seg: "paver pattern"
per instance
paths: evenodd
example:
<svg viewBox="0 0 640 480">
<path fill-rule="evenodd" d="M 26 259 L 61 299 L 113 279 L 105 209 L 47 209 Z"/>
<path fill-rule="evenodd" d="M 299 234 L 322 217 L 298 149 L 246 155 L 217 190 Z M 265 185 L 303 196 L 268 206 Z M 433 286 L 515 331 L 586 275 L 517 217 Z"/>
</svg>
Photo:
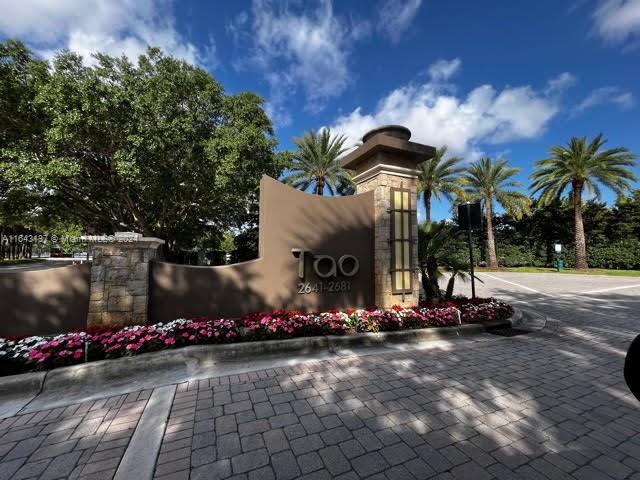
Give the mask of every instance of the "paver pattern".
<svg viewBox="0 0 640 480">
<path fill-rule="evenodd" d="M 26 479 L 30 478 L 51 479 L 63 478 L 82 479 L 93 479 L 112 478 L 122 457 L 152 390 L 147 390 L 49 410 L 12 417 L 0 421 L 0 479 Z"/>
<path fill-rule="evenodd" d="M 580 291 L 570 289 L 571 278 L 555 283 L 544 277 L 504 276 L 499 277 L 515 284 L 493 281 L 488 276 L 478 288 L 481 295 L 493 294 L 544 311 L 563 322 L 560 330 L 505 338 L 487 334 L 436 349 L 403 351 L 322 361 L 188 382 L 177 387 L 154 473 L 156 479 L 270 478 L 287 479 L 429 478 L 480 479 L 502 478 L 565 479 L 640 479 L 640 405 L 627 389 L 621 373 L 627 346 L 640 329 L 640 281 L 614 279 L 610 291 L 606 280 Z M 0 423 L 0 478 L 112 477 L 150 392 L 146 391 L 93 403 L 14 417 Z M 526 288 L 518 286 L 533 278 Z"/>
</svg>

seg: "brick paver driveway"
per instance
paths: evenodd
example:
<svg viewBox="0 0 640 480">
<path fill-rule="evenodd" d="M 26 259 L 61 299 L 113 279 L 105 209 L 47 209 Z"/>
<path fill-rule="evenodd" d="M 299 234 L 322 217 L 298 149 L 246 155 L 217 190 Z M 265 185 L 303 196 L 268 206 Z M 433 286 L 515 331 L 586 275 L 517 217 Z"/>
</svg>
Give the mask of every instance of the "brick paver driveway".
<svg viewBox="0 0 640 480">
<path fill-rule="evenodd" d="M 527 478 L 623 479 L 640 477 L 640 404 L 629 394 L 621 374 L 627 345 L 640 330 L 640 279 L 503 274 L 480 274 L 486 283 L 478 288 L 481 294 L 494 294 L 548 313 L 563 323 L 559 332 L 544 332 L 506 338 L 487 334 L 429 350 L 412 350 L 337 359 L 178 384 L 153 475 L 157 479 L 216 478 L 354 478 L 454 478 L 458 479 Z M 112 478 L 150 392 L 139 392 L 63 409 L 13 417 L 0 423 L 0 478 Z"/>
</svg>

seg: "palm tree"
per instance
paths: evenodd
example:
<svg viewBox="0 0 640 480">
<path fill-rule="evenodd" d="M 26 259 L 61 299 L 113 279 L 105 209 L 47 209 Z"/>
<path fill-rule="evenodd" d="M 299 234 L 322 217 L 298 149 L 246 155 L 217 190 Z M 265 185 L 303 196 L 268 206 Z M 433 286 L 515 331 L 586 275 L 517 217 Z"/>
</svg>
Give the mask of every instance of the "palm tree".
<svg viewBox="0 0 640 480">
<path fill-rule="evenodd" d="M 444 276 L 439 267 L 450 274 L 446 289 L 445 298 L 451 299 L 456 279 L 465 281 L 470 277 L 468 261 L 461 260 L 451 248 L 451 244 L 459 239 L 463 233 L 453 225 L 443 221 L 439 222 L 423 223 L 419 225 L 418 232 L 419 243 L 418 252 L 423 290 L 427 301 L 436 303 L 443 297 L 439 285 L 439 280 Z"/>
<path fill-rule="evenodd" d="M 451 237 L 451 233 L 455 233 L 445 222 L 425 223 L 419 224 L 418 233 L 419 242 L 418 245 L 418 251 L 421 274 L 422 285 L 425 295 L 426 300 L 430 302 L 437 302 L 441 297 L 438 280 L 442 275 L 438 268 L 438 258 L 449 244 Z"/>
<path fill-rule="evenodd" d="M 493 226 L 494 200 L 498 202 L 508 214 L 518 219 L 529 211 L 530 199 L 524 194 L 512 188 L 522 187 L 521 182 L 510 179 L 520 172 L 520 168 L 508 167 L 506 159 L 500 159 L 494 162 L 490 157 L 484 157 L 469 166 L 463 177 L 467 193 L 477 200 L 481 200 L 484 204 L 484 213 L 487 230 L 488 267 L 492 269 L 498 268 Z"/>
<path fill-rule="evenodd" d="M 298 150 L 293 154 L 291 163 L 288 168 L 290 172 L 286 178 L 285 182 L 303 191 L 312 187 L 315 194 L 323 195 L 325 186 L 332 195 L 338 190 L 345 191 L 347 186 L 352 183 L 351 176 L 348 171 L 342 168 L 339 162 L 339 158 L 347 149 L 343 147 L 347 138 L 342 135 L 332 137 L 330 129 L 324 129 L 320 132 L 310 131 L 305 133 L 303 137 L 298 137 L 293 140 Z"/>
<path fill-rule="evenodd" d="M 450 300 L 453 296 L 456 278 L 464 282 L 471 278 L 470 267 L 469 262 L 461 260 L 455 256 L 451 255 L 445 257 L 443 260 L 443 266 L 450 276 L 446 288 L 445 298 Z M 481 279 L 474 275 L 474 279 L 482 283 L 484 282 Z"/>
<path fill-rule="evenodd" d="M 437 149 L 434 155 L 420 164 L 420 170 L 418 187 L 418 191 L 423 193 L 423 198 L 427 223 L 431 222 L 431 202 L 432 196 L 439 200 L 443 195 L 447 200 L 452 201 L 452 195 L 460 191 L 461 187 L 459 180 L 459 175 L 465 170 L 457 165 L 463 160 L 459 157 L 452 157 L 445 160 L 443 158 L 447 151 L 447 145 Z"/>
<path fill-rule="evenodd" d="M 589 144 L 586 137 L 572 137 L 567 146 L 551 146 L 550 157 L 535 163 L 535 170 L 531 177 L 533 194 L 540 193 L 540 205 L 547 205 L 557 198 L 561 198 L 567 187 L 571 186 L 574 211 L 575 234 L 576 268 L 581 269 L 588 268 L 586 253 L 586 245 L 582 215 L 582 196 L 585 185 L 590 194 L 600 199 L 600 184 L 611 189 L 619 196 L 630 189 L 630 182 L 636 179 L 631 169 L 634 165 L 636 156 L 624 147 L 601 150 L 606 141 L 600 133 Z"/>
</svg>

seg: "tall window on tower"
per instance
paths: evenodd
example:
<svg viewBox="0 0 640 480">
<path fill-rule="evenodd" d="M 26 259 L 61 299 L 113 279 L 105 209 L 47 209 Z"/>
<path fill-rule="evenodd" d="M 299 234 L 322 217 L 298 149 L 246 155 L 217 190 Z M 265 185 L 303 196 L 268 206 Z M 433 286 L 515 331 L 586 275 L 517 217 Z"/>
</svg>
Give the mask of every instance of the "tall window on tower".
<svg viewBox="0 0 640 480">
<path fill-rule="evenodd" d="M 391 188 L 391 213 L 392 217 L 391 228 L 392 256 L 392 267 L 391 271 L 392 277 L 392 292 L 395 294 L 411 293 L 413 287 L 412 282 L 411 259 L 411 227 L 410 222 L 411 216 L 410 193 L 409 189 L 397 188 Z"/>
</svg>

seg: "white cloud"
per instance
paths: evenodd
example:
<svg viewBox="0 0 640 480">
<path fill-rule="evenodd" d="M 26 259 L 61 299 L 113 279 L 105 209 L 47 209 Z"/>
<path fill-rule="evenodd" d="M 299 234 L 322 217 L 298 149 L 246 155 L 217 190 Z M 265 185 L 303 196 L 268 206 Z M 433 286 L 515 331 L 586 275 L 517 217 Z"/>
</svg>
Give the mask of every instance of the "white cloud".
<svg viewBox="0 0 640 480">
<path fill-rule="evenodd" d="M 633 94 L 617 86 L 605 86 L 594 90 L 573 109 L 572 115 L 575 116 L 590 108 L 606 105 L 614 105 L 622 109 L 626 109 L 630 108 L 634 105 L 635 101 Z"/>
<path fill-rule="evenodd" d="M 132 59 L 145 52 L 148 46 L 157 46 L 167 53 L 193 63 L 200 63 L 211 67 L 215 62 L 215 46 L 213 42 L 202 52 L 178 33 L 175 27 L 171 0 L 78 0 L 0 0 L 0 32 L 4 35 L 21 39 L 25 41 L 45 56 L 52 56 L 57 50 L 65 48 L 80 53 L 88 63 L 92 63 L 91 54 L 97 51 L 113 55 L 125 54 Z"/>
<path fill-rule="evenodd" d="M 321 0 L 316 8 L 308 9 L 306 5 L 284 3 L 276 5 L 266 0 L 254 0 L 250 16 L 243 12 L 228 27 L 237 44 L 248 49 L 248 56 L 236 62 L 236 69 L 251 67 L 260 70 L 271 88 L 270 111 L 282 117 L 289 116 L 284 106 L 288 97 L 301 88 L 305 96 L 307 109 L 316 112 L 323 108 L 327 100 L 339 96 L 350 83 L 348 60 L 351 44 L 367 35 L 368 23 L 348 21 L 335 16 L 331 0 Z"/>
<path fill-rule="evenodd" d="M 412 131 L 412 140 L 436 146 L 448 145 L 451 153 L 472 160 L 480 156 L 482 144 L 501 144 L 512 141 L 538 137 L 560 109 L 559 97 L 543 91 L 538 91 L 528 85 L 512 87 L 508 86 L 499 91 L 491 85 L 481 85 L 473 89 L 464 97 L 457 96 L 432 79 L 425 83 L 408 85 L 397 88 L 381 99 L 373 112 L 365 113 L 360 106 L 351 112 L 336 119 L 331 129 L 348 137 L 348 145 L 357 142 L 369 130 L 384 124 L 402 124 Z M 569 85 L 567 80 L 560 80 L 561 76 L 551 80 L 546 88 L 553 84 Z"/>
<path fill-rule="evenodd" d="M 438 81 L 446 81 L 460 70 L 461 65 L 462 61 L 458 58 L 451 60 L 446 60 L 442 59 L 435 62 L 428 68 L 429 75 L 434 82 Z"/>
<path fill-rule="evenodd" d="M 545 90 L 546 94 L 551 96 L 555 95 L 559 95 L 563 93 L 569 88 L 575 85 L 577 81 L 576 77 L 568 72 L 564 72 L 551 79 L 547 82 L 547 86 Z"/>
<path fill-rule="evenodd" d="M 394 43 L 398 42 L 406 30 L 408 29 L 416 15 L 421 5 L 422 0 L 382 0 L 379 6 L 379 10 L 378 29 Z"/>
<path fill-rule="evenodd" d="M 640 35 L 640 0 L 601 0 L 593 15 L 595 32 L 604 40 L 613 43 L 623 43 L 635 36 Z"/>
</svg>

